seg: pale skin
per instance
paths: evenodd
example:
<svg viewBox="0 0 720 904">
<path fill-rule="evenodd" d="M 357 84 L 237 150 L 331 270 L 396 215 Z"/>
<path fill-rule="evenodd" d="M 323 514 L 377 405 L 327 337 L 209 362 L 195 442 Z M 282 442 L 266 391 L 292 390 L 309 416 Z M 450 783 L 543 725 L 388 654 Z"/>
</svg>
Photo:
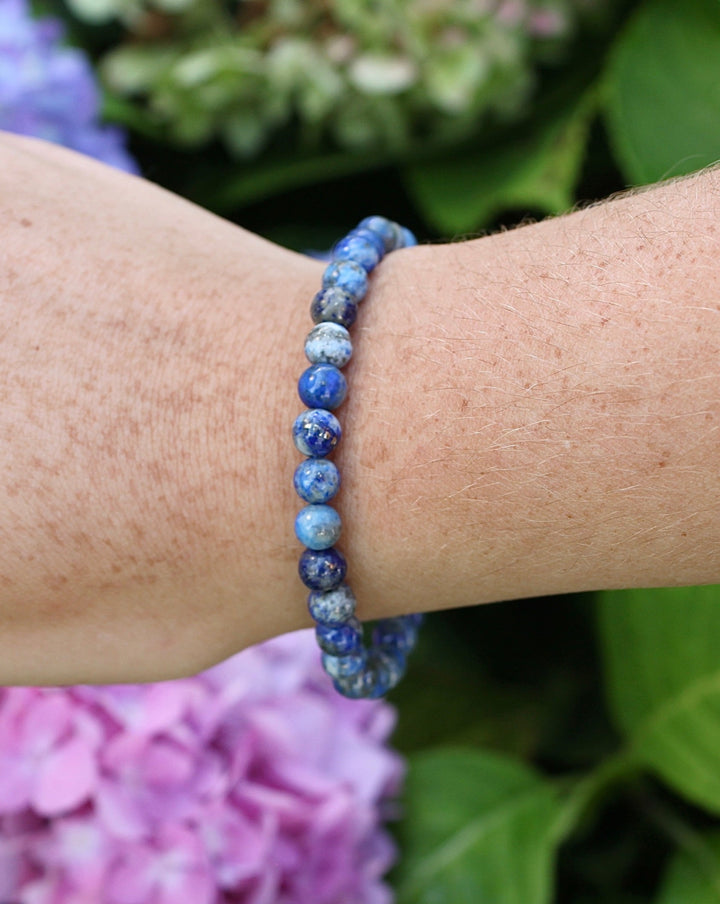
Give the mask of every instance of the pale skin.
<svg viewBox="0 0 720 904">
<path fill-rule="evenodd" d="M 290 424 L 302 408 L 294 386 L 306 363 L 301 346 L 324 265 L 269 243 L 140 179 L 123 175 L 67 151 L 15 136 L 0 136 L 0 394 L 0 684 L 37 684 L 150 681 L 192 674 L 262 639 L 311 624 L 295 565 L 300 549 L 291 525 L 299 504 L 290 483 L 301 457 L 290 442 Z M 599 588 L 720 582 L 720 173 L 716 170 L 481 240 L 396 251 L 379 266 L 355 327 L 349 398 L 337 413 L 346 431 L 336 457 L 344 479 L 337 503 L 345 527 L 342 542 L 362 618 Z"/>
</svg>

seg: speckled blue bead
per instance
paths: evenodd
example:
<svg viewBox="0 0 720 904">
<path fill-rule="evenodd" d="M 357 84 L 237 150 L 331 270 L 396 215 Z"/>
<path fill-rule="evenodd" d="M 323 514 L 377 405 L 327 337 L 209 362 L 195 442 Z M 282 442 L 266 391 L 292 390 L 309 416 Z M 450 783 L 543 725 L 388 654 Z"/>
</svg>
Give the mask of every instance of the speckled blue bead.
<svg viewBox="0 0 720 904">
<path fill-rule="evenodd" d="M 383 619 L 378 622 L 373 631 L 373 644 L 388 651 L 397 651 L 404 654 L 409 653 L 415 645 L 417 639 L 418 627 L 414 619 L 399 617 L 388 619 Z"/>
<path fill-rule="evenodd" d="M 369 229 L 374 232 L 381 238 L 386 252 L 390 252 L 398 247 L 398 243 L 401 239 L 401 228 L 395 223 L 387 218 L 375 215 L 363 219 L 359 224 L 359 228 L 364 228 Z"/>
<path fill-rule="evenodd" d="M 298 390 L 301 400 L 310 408 L 336 409 L 344 400 L 347 393 L 347 382 L 341 371 L 332 364 L 325 363 L 313 364 L 304 371 L 298 382 Z"/>
<path fill-rule="evenodd" d="M 301 580 L 310 590 L 325 591 L 332 590 L 340 585 L 345 578 L 347 570 L 347 564 L 342 554 L 335 548 L 316 550 L 306 549 L 302 554 L 299 561 L 298 569 Z"/>
<path fill-rule="evenodd" d="M 365 699 L 370 698 L 372 693 L 375 682 L 375 675 L 374 671 L 370 671 L 366 662 L 362 670 L 346 676 L 335 677 L 333 681 L 333 685 L 338 692 L 349 699 Z"/>
<path fill-rule="evenodd" d="M 333 462 L 323 458 L 310 458 L 302 462 L 297 468 L 294 475 L 294 487 L 300 498 L 311 504 L 321 504 L 329 502 L 336 494 L 340 486 L 341 480 L 339 470 Z"/>
<path fill-rule="evenodd" d="M 336 286 L 346 291 L 354 301 L 359 302 L 364 298 L 368 287 L 368 278 L 367 273 L 362 265 L 350 260 L 342 260 L 331 263 L 325 271 L 322 280 L 323 289 L 332 286 Z"/>
<path fill-rule="evenodd" d="M 321 290 L 316 294 L 311 304 L 310 312 L 313 323 L 332 322 L 340 324 L 349 329 L 357 318 L 358 304 L 345 290 L 336 286 L 332 286 Z"/>
<path fill-rule="evenodd" d="M 332 250 L 332 260 L 337 261 L 349 260 L 360 264 L 366 272 L 371 272 L 379 262 L 381 257 L 376 245 L 372 240 L 362 235 L 350 233 L 338 242 Z"/>
<path fill-rule="evenodd" d="M 321 408 L 313 408 L 302 413 L 296 419 L 293 426 L 293 440 L 298 450 L 302 453 L 311 457 L 318 458 L 327 456 L 337 445 L 340 440 L 342 433 L 339 421 L 331 412 Z"/>
<path fill-rule="evenodd" d="M 365 668 L 367 660 L 367 653 L 363 648 L 360 652 L 343 656 L 334 656 L 327 653 L 322 653 L 322 663 L 325 670 L 332 678 L 346 678 L 358 674 Z"/>
<path fill-rule="evenodd" d="M 324 322 L 316 325 L 310 332 L 305 341 L 305 355 L 312 364 L 329 363 L 340 369 L 346 365 L 352 356 L 352 344 L 348 330 L 339 323 L 331 322 Z"/>
<path fill-rule="evenodd" d="M 341 533 L 341 520 L 338 512 L 329 505 L 321 504 L 305 506 L 298 514 L 295 521 L 295 533 L 299 541 L 309 548 L 315 550 L 321 550 L 330 548 L 337 542 Z"/>
<path fill-rule="evenodd" d="M 342 656 L 359 653 L 363 648 L 362 626 L 357 619 L 353 618 L 342 624 L 329 624 L 319 623 L 316 627 L 316 638 L 321 649 L 328 654 L 335 656 Z"/>
<path fill-rule="evenodd" d="M 350 587 L 346 584 L 342 584 L 333 590 L 324 592 L 312 591 L 308 598 L 308 611 L 315 621 L 330 624 L 344 623 L 354 615 L 356 606 L 356 599 Z"/>
<path fill-rule="evenodd" d="M 398 684 L 405 672 L 406 664 L 404 654 L 394 654 L 384 650 L 372 649 L 368 655 L 368 662 L 366 668 L 373 678 L 372 689 L 369 695 L 372 699 L 383 696 Z"/>
</svg>

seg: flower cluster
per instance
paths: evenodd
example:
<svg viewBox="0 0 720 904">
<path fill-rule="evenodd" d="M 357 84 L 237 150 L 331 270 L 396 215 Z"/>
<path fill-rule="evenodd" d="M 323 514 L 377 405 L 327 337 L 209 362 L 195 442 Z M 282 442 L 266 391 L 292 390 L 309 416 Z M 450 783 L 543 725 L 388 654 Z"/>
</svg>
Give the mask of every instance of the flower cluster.
<svg viewBox="0 0 720 904">
<path fill-rule="evenodd" d="M 38 20 L 32 18 L 27 0 L 1 0 L 0 5 L 0 129 L 11 132 L 42 138 L 69 147 L 127 171 L 136 172 L 136 166 L 124 148 L 123 135 L 119 129 L 97 124 L 100 99 L 92 67 L 82 51 L 62 44 L 62 26 L 57 20 L 45 18 Z"/>
<path fill-rule="evenodd" d="M 563 42 L 573 30 L 581 11 L 594 0 L 292 0 L 238 0 L 232 3 L 183 0 L 67 0 L 77 15 L 91 22 L 118 15 L 127 28 L 127 40 L 108 54 L 101 71 L 110 90 L 133 100 L 138 121 L 164 131 L 176 141 L 197 144 L 219 136 L 236 156 L 253 156 L 282 128 L 291 126 L 307 147 L 327 139 L 344 148 L 400 151 L 417 142 L 455 140 L 476 127 L 488 113 L 507 118 L 522 109 L 527 100 L 538 55 Z"/>
<path fill-rule="evenodd" d="M 383 803 L 399 789 L 403 768 L 401 759 L 383 745 L 393 726 L 394 711 L 383 702 L 347 701 L 335 692 L 321 668 L 311 630 L 281 637 L 244 652 L 197 677 L 154 685 L 52 689 L 13 688 L 0 691 L 0 900 L 31 904 L 176 904 L 182 900 L 196 904 L 387 904 L 392 898 L 381 878 L 394 858 L 393 846 L 379 825 Z"/>
</svg>

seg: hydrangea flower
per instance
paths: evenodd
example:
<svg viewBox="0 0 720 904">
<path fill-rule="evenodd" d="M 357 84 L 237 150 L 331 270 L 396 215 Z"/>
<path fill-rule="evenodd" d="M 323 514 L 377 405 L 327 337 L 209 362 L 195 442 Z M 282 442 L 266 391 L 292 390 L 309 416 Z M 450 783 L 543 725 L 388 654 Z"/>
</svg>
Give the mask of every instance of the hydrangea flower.
<svg viewBox="0 0 720 904">
<path fill-rule="evenodd" d="M 232 4 L 209 3 L 205 0 L 66 0 L 76 15 L 92 23 L 117 18 L 125 28 L 125 37 L 106 56 L 100 68 L 109 89 L 133 103 L 138 121 L 179 143 L 194 145 L 219 137 L 235 156 L 257 155 L 281 129 L 290 127 L 298 139 L 294 146 L 306 150 L 325 140 L 344 148 L 400 152 L 415 144 L 455 142 L 478 128 L 490 116 L 503 119 L 524 113 L 531 95 L 536 63 L 567 43 L 582 15 L 598 4 L 598 0 L 393 0 L 379 4 L 371 0 L 243 0 Z"/>
<path fill-rule="evenodd" d="M 120 129 L 98 124 L 100 99 L 92 67 L 83 52 L 62 43 L 63 31 L 59 21 L 48 18 L 33 20 L 27 0 L 0 0 L 0 129 L 11 132 L 42 138 L 82 152 L 123 170 L 136 172 L 136 165 L 124 147 L 124 138 Z"/>
<path fill-rule="evenodd" d="M 403 774 L 403 760 L 385 745 L 394 723 L 394 710 L 383 701 L 349 701 L 337 694 L 320 666 L 313 631 L 301 631 L 259 645 L 194 678 L 151 685 L 80 687 L 57 689 L 12 688 L 0 690 L 0 900 L 23 904 L 236 904 L 389 904 L 393 897 L 381 878 L 394 859 L 394 848 L 381 823 L 387 802 L 398 792 Z"/>
</svg>

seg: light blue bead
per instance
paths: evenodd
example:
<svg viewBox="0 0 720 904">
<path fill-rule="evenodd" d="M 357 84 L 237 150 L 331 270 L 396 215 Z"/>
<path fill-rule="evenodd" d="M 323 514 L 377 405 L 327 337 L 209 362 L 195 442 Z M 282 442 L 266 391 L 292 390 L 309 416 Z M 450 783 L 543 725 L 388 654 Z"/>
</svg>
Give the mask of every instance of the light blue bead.
<svg viewBox="0 0 720 904">
<path fill-rule="evenodd" d="M 339 323 L 325 322 L 316 325 L 310 332 L 305 341 L 305 355 L 312 364 L 329 363 L 340 369 L 346 365 L 352 356 L 352 344 L 348 330 Z"/>
<path fill-rule="evenodd" d="M 347 382 L 341 371 L 332 364 L 321 363 L 312 365 L 303 372 L 298 383 L 298 390 L 300 398 L 308 407 L 332 410 L 338 407 L 345 399 L 347 392 Z"/>
<path fill-rule="evenodd" d="M 355 302 L 359 302 L 364 298 L 368 287 L 368 278 L 367 273 L 361 265 L 351 260 L 334 261 L 324 272 L 322 282 L 323 289 L 336 286 L 347 292 Z"/>
<path fill-rule="evenodd" d="M 386 252 L 384 242 L 381 236 L 376 232 L 360 225 L 358 225 L 348 234 L 350 235 L 365 238 L 371 241 L 375 247 L 381 259 L 384 257 Z"/>
<path fill-rule="evenodd" d="M 313 408 L 302 413 L 297 417 L 293 425 L 293 439 L 297 449 L 305 455 L 315 458 L 322 458 L 330 454 L 337 445 L 342 435 L 340 423 L 331 412 L 321 408 Z"/>
<path fill-rule="evenodd" d="M 324 550 L 332 547 L 339 538 L 341 533 L 341 520 L 338 512 L 329 505 L 321 504 L 305 506 L 298 514 L 295 521 L 295 532 L 299 541 L 308 548 L 314 550 Z"/>
<path fill-rule="evenodd" d="M 326 653 L 322 653 L 322 664 L 327 674 L 334 679 L 345 678 L 356 675 L 362 671 L 366 664 L 366 653 L 364 650 L 358 653 L 341 656 L 335 656 Z"/>
<path fill-rule="evenodd" d="M 405 227 L 401 227 L 402 247 L 412 247 L 417 245 L 418 243 L 417 239 L 413 233 L 409 229 Z"/>
<path fill-rule="evenodd" d="M 381 238 L 386 252 L 391 251 L 398 247 L 398 243 L 400 236 L 400 227 L 386 217 L 374 215 L 365 218 L 359 223 L 359 228 L 367 228 L 374 232 Z"/>
<path fill-rule="evenodd" d="M 331 591 L 322 592 L 312 591 L 308 598 L 308 610 L 315 621 L 330 624 L 343 623 L 354 615 L 356 606 L 356 599 L 350 587 L 346 584 L 343 584 Z"/>
<path fill-rule="evenodd" d="M 318 324 L 324 322 L 334 322 L 349 328 L 356 321 L 358 307 L 356 301 L 343 289 L 336 286 L 330 286 L 319 291 L 312 301 L 310 311 L 313 322 Z"/>
<path fill-rule="evenodd" d="M 366 272 L 371 272 L 379 262 L 381 257 L 376 245 L 372 240 L 361 235 L 350 233 L 338 242 L 332 250 L 332 259 L 336 261 L 349 260 L 360 264 Z"/>
<path fill-rule="evenodd" d="M 294 486 L 297 493 L 303 500 L 311 504 L 321 504 L 329 502 L 336 494 L 340 486 L 341 480 L 339 470 L 333 462 L 324 458 L 308 458 L 297 467 L 294 476 Z"/>
</svg>

